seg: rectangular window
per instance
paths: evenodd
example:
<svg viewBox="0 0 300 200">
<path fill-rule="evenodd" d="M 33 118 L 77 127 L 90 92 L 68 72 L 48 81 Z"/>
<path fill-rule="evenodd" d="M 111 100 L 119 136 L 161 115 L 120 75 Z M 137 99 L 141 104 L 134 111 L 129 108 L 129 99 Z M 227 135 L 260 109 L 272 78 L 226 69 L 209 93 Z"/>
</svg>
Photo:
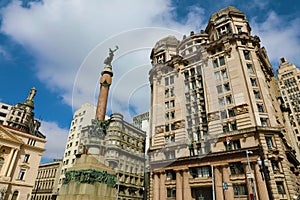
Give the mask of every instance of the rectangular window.
<svg viewBox="0 0 300 200">
<path fill-rule="evenodd" d="M 170 84 L 174 84 L 174 76 L 170 76 Z"/>
<path fill-rule="evenodd" d="M 256 99 L 260 99 L 260 97 L 261 99 L 260 94 L 258 90 L 253 90 L 254 95 Z"/>
<path fill-rule="evenodd" d="M 234 117 L 235 115 L 234 110 L 235 109 L 232 108 L 228 109 L 228 113 L 229 117 Z"/>
<path fill-rule="evenodd" d="M 184 72 L 185 79 L 188 79 L 189 77 L 189 72 L 187 71 Z"/>
<path fill-rule="evenodd" d="M 224 86 L 224 91 L 230 91 L 230 87 L 229 83 L 225 83 Z"/>
<path fill-rule="evenodd" d="M 222 110 L 221 112 L 220 110 L 221 119 L 226 119 L 227 117 L 227 115 L 226 110 Z"/>
<path fill-rule="evenodd" d="M 172 100 L 170 102 L 170 107 L 174 107 L 175 106 L 175 102 L 176 101 Z"/>
<path fill-rule="evenodd" d="M 251 85 L 255 87 L 256 85 L 257 87 L 256 78 L 250 78 L 251 82 Z"/>
<path fill-rule="evenodd" d="M 276 181 L 276 182 L 278 193 L 283 195 L 286 194 L 284 187 L 284 185 L 282 181 Z"/>
<path fill-rule="evenodd" d="M 28 163 L 30 155 L 29 154 L 25 154 L 23 162 Z"/>
<path fill-rule="evenodd" d="M 220 57 L 219 58 L 219 62 L 220 66 L 225 65 L 225 60 L 224 56 Z"/>
<path fill-rule="evenodd" d="M 165 171 L 166 175 L 166 179 L 169 180 L 176 180 L 176 173 L 172 170 L 167 170 Z"/>
<path fill-rule="evenodd" d="M 26 169 L 21 169 L 18 176 L 18 180 L 24 180 L 25 172 L 26 174 Z"/>
<path fill-rule="evenodd" d="M 6 117 L 8 115 L 6 113 L 0 112 L 0 117 Z"/>
<path fill-rule="evenodd" d="M 169 113 L 165 113 L 165 120 L 169 120 Z"/>
<path fill-rule="evenodd" d="M 232 97 L 233 96 L 230 95 L 226 96 L 226 104 L 232 104 Z"/>
<path fill-rule="evenodd" d="M 258 112 L 264 112 L 263 105 L 261 104 L 257 104 Z"/>
<path fill-rule="evenodd" d="M 242 183 L 243 184 L 233 184 L 234 195 L 237 196 L 243 195 L 247 195 L 248 194 L 246 184 Z"/>
<path fill-rule="evenodd" d="M 165 127 L 165 132 L 169 132 L 169 124 L 166 124 Z"/>
<path fill-rule="evenodd" d="M 243 51 L 245 60 L 250 60 L 250 52 L 247 50 L 245 50 Z"/>
<path fill-rule="evenodd" d="M 267 118 L 260 118 L 261 124 L 261 126 L 267 127 L 268 126 L 268 122 Z"/>
<path fill-rule="evenodd" d="M 165 92 L 165 98 L 168 98 L 169 96 L 169 89 L 166 89 Z"/>
<path fill-rule="evenodd" d="M 272 160 L 271 163 L 273 171 L 276 172 L 280 170 L 279 168 L 279 164 L 278 161 Z"/>
<path fill-rule="evenodd" d="M 225 70 L 222 70 L 221 72 L 223 80 L 227 79 L 228 77 L 226 68 Z"/>
<path fill-rule="evenodd" d="M 209 166 L 204 166 L 202 167 L 196 167 L 190 168 L 190 177 L 193 178 L 211 177 L 212 176 L 211 167 Z"/>
<path fill-rule="evenodd" d="M 253 74 L 253 71 L 252 64 L 247 63 L 249 64 L 247 64 L 247 69 L 248 73 Z"/>
<path fill-rule="evenodd" d="M 4 105 L 2 105 L 1 108 L 7 110 L 8 108 L 8 106 Z"/>
<path fill-rule="evenodd" d="M 219 103 L 219 105 L 225 105 L 224 97 L 222 97 L 218 99 Z"/>
<path fill-rule="evenodd" d="M 217 91 L 219 94 L 223 92 L 222 86 L 220 85 L 218 86 L 217 87 Z"/>
<path fill-rule="evenodd" d="M 166 86 L 169 85 L 169 78 L 167 76 L 165 79 L 165 84 Z"/>
<path fill-rule="evenodd" d="M 165 108 L 168 109 L 169 107 L 169 102 L 165 102 Z"/>
<path fill-rule="evenodd" d="M 174 95 L 174 88 L 172 88 L 174 87 L 170 88 L 170 96 L 173 97 Z"/>
<path fill-rule="evenodd" d="M 191 69 L 190 70 L 191 76 L 195 76 L 195 69 L 193 68 Z"/>
<path fill-rule="evenodd" d="M 272 137 L 265 137 L 266 141 L 266 142 L 268 149 L 272 149 L 273 148 L 273 144 Z"/>
<path fill-rule="evenodd" d="M 176 188 L 174 187 L 170 188 L 167 188 L 167 198 L 176 198 Z"/>
<path fill-rule="evenodd" d="M 215 79 L 218 81 L 220 81 L 220 75 L 219 71 L 218 71 L 214 73 L 215 75 Z"/>
<path fill-rule="evenodd" d="M 195 90 L 196 88 L 196 81 L 194 80 L 193 79 L 191 83 L 192 85 L 192 89 Z"/>
<path fill-rule="evenodd" d="M 218 60 L 216 59 L 214 60 L 213 61 L 213 66 L 214 68 L 218 68 L 219 67 L 218 62 Z"/>
<path fill-rule="evenodd" d="M 171 114 L 171 119 L 174 119 L 175 117 L 175 111 L 172 111 Z"/>
<path fill-rule="evenodd" d="M 229 163 L 230 169 L 230 171 L 232 175 L 239 174 L 243 174 L 245 173 L 244 169 L 244 165 L 240 162 L 235 162 L 233 163 Z"/>
</svg>

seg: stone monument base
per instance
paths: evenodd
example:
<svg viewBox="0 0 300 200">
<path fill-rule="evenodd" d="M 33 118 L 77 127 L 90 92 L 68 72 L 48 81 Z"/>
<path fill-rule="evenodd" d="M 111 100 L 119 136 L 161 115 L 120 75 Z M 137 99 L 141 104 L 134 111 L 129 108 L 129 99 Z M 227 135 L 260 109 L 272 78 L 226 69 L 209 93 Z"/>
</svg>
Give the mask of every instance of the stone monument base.
<svg viewBox="0 0 300 200">
<path fill-rule="evenodd" d="M 116 186 L 116 175 L 114 170 L 105 165 L 101 163 L 96 159 L 94 155 L 83 154 L 81 157 L 76 160 L 76 164 L 66 172 L 66 177 L 57 197 L 57 200 L 112 200 L 116 200 L 117 191 Z"/>
</svg>

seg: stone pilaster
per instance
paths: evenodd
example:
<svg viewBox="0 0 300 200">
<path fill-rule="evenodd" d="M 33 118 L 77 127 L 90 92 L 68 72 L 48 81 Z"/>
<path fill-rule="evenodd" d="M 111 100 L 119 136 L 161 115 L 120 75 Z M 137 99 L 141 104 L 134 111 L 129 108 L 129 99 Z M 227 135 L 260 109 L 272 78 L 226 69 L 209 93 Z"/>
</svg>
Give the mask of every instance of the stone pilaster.
<svg viewBox="0 0 300 200">
<path fill-rule="evenodd" d="M 177 172 L 176 170 L 176 200 L 182 200 L 183 187 L 182 186 L 182 171 L 178 170 Z"/>
<path fill-rule="evenodd" d="M 166 189 L 165 184 L 166 176 L 165 172 L 162 172 L 160 175 L 160 184 L 159 188 L 160 192 L 160 200 L 166 199 L 167 195 L 166 194 Z"/>
<path fill-rule="evenodd" d="M 191 199 L 191 188 L 189 184 L 189 169 L 187 168 L 188 169 L 184 169 L 183 172 L 183 198 L 184 200 L 188 200 Z"/>
<path fill-rule="evenodd" d="M 159 180 L 158 173 L 154 173 L 153 177 L 154 176 L 153 191 L 152 190 L 153 196 L 153 200 L 159 200 L 160 195 Z"/>
<path fill-rule="evenodd" d="M 216 199 L 219 200 L 224 200 L 223 188 L 222 183 L 223 185 L 222 180 L 222 171 L 221 167 L 215 167 L 214 170 L 214 179 L 215 189 Z"/>
<path fill-rule="evenodd" d="M 228 190 L 224 190 L 224 192 L 225 200 L 230 200 L 234 199 L 234 194 L 232 184 L 230 182 L 229 171 L 229 167 L 227 164 L 225 167 L 224 165 L 222 170 L 223 174 L 223 182 L 227 182 L 229 187 L 228 186 Z"/>
</svg>

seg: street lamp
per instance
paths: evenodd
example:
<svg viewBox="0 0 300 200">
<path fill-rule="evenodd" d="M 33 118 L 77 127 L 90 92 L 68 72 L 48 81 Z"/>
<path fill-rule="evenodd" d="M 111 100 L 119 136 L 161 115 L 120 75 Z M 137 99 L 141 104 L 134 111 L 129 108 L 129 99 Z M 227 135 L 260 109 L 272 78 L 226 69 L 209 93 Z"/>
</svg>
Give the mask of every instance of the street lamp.
<svg viewBox="0 0 300 200">
<path fill-rule="evenodd" d="M 251 151 L 246 150 L 246 152 L 248 167 L 247 178 L 251 180 L 251 184 L 252 194 L 253 192 L 252 196 L 250 193 L 250 196 L 251 200 L 255 200 L 256 198 L 254 184 L 253 180 L 253 176 L 250 162 L 249 157 L 248 153 L 249 154 L 253 154 L 253 152 Z"/>
</svg>

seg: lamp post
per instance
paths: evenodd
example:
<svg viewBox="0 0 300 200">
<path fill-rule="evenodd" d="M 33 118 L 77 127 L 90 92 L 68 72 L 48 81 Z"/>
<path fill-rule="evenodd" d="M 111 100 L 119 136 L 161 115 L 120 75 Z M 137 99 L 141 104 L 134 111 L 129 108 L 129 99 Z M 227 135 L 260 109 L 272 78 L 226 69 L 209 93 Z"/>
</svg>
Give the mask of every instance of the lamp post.
<svg viewBox="0 0 300 200">
<path fill-rule="evenodd" d="M 251 151 L 246 150 L 247 161 L 248 165 L 248 169 L 247 178 L 251 180 L 251 184 L 252 194 L 253 192 L 252 196 L 250 193 L 250 196 L 251 200 L 255 200 L 256 198 L 254 184 L 253 180 L 253 176 L 250 162 L 249 157 L 248 153 L 249 154 L 253 154 L 253 152 Z"/>
<path fill-rule="evenodd" d="M 270 200 L 273 200 L 273 197 L 270 185 L 270 180 L 269 171 L 268 169 L 269 163 L 268 159 L 265 159 L 263 152 L 262 146 L 259 145 L 259 156 L 260 156 L 257 160 L 257 164 L 259 165 L 260 171 L 262 175 L 262 179 L 266 182 L 266 184 L 268 195 Z"/>
</svg>

